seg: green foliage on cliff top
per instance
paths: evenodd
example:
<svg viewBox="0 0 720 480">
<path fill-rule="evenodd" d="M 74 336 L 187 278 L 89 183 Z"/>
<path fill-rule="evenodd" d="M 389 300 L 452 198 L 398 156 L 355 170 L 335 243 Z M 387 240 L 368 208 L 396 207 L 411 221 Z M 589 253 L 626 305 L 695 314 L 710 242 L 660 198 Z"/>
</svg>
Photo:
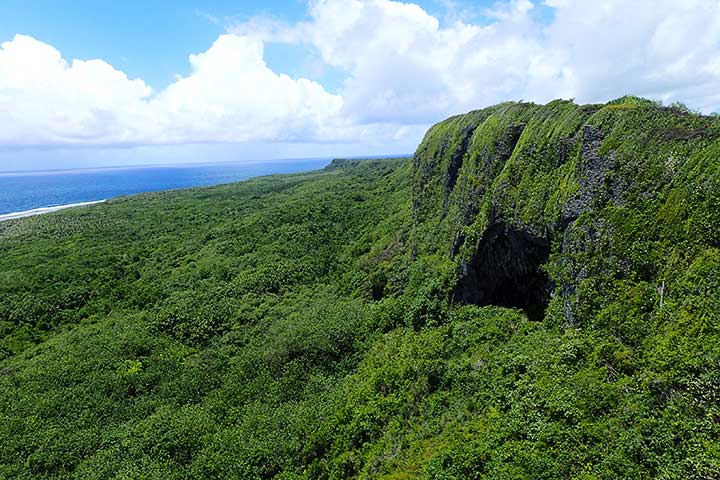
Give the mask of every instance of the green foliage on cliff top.
<svg viewBox="0 0 720 480">
<path fill-rule="evenodd" d="M 374 478 L 395 479 L 720 478 L 720 149 L 718 120 L 628 97 L 603 105 L 580 106 L 561 100 L 544 105 L 509 103 L 453 118 L 432 128 L 413 160 L 339 161 L 321 172 L 261 178 L 233 185 L 122 198 L 100 205 L 0 224 L 0 478 L 317 479 Z M 552 292 L 543 321 L 530 321 L 521 309 L 458 304 L 450 301 L 463 266 L 487 240 L 486 228 L 500 219 L 519 231 L 548 238 L 551 247 L 544 265 Z"/>
</svg>

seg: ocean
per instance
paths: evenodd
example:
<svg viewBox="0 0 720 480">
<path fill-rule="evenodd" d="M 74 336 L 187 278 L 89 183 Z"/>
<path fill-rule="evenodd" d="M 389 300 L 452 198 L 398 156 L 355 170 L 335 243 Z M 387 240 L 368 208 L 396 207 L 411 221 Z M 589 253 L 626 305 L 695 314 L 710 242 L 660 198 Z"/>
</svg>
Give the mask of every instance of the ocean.
<svg viewBox="0 0 720 480">
<path fill-rule="evenodd" d="M 299 159 L 243 163 L 201 164 L 170 166 L 151 166 L 66 170 L 34 172 L 0 173 L 0 215 L 10 214 L 49 207 L 111 199 L 115 197 L 146 192 L 222 184 L 270 174 L 299 172 L 319 169 L 329 164 L 330 159 Z"/>
</svg>

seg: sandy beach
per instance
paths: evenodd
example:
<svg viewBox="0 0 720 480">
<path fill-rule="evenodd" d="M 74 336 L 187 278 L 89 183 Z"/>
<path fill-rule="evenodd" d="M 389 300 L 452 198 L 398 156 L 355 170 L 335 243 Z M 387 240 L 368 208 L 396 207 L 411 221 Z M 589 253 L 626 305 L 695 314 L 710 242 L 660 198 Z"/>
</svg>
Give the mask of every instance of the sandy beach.
<svg viewBox="0 0 720 480">
<path fill-rule="evenodd" d="M 100 201 L 83 202 L 57 206 L 39 208 L 30 210 L 0 215 L 0 222 L 10 220 L 26 217 L 44 214 L 53 212 L 69 208 L 87 206 L 105 202 L 107 200 L 98 200 Z"/>
</svg>

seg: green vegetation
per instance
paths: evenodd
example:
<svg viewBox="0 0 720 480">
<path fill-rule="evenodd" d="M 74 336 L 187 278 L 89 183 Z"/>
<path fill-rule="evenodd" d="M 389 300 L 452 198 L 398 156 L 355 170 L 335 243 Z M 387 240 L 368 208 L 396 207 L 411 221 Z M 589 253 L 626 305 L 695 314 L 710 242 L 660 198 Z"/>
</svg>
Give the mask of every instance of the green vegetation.
<svg viewBox="0 0 720 480">
<path fill-rule="evenodd" d="M 720 119 L 627 96 L 605 105 L 580 106 L 561 100 L 543 106 L 510 102 L 442 122 L 429 131 L 413 160 L 337 161 L 321 172 L 260 178 L 231 185 L 120 198 L 100 205 L 0 223 L 0 478 L 155 479 L 500 479 L 720 479 Z"/>
</svg>

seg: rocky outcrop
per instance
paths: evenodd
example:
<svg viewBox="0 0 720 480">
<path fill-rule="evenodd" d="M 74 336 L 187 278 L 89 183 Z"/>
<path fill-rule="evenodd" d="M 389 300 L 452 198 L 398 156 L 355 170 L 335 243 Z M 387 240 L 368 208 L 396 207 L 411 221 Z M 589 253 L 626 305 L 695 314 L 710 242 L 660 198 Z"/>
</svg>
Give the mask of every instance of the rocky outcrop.
<svg viewBox="0 0 720 480">
<path fill-rule="evenodd" d="M 617 211 L 627 210 L 629 217 L 648 214 L 639 208 L 658 208 L 672 191 L 671 176 L 697 152 L 714 144 L 718 120 L 697 115 L 683 116 L 643 99 L 625 97 L 605 105 L 579 105 L 566 101 L 555 101 L 548 104 L 508 103 L 452 118 L 431 128 L 414 156 L 414 199 L 415 251 L 434 251 L 448 256 L 455 262 L 457 273 L 451 296 L 454 302 L 521 308 L 532 318 L 541 319 L 552 302 L 568 326 L 578 324 L 577 306 L 584 282 L 599 275 L 632 276 L 636 267 L 629 252 L 618 251 L 628 240 Z M 673 131 L 702 132 L 702 135 L 667 135 L 670 124 Z"/>
</svg>

